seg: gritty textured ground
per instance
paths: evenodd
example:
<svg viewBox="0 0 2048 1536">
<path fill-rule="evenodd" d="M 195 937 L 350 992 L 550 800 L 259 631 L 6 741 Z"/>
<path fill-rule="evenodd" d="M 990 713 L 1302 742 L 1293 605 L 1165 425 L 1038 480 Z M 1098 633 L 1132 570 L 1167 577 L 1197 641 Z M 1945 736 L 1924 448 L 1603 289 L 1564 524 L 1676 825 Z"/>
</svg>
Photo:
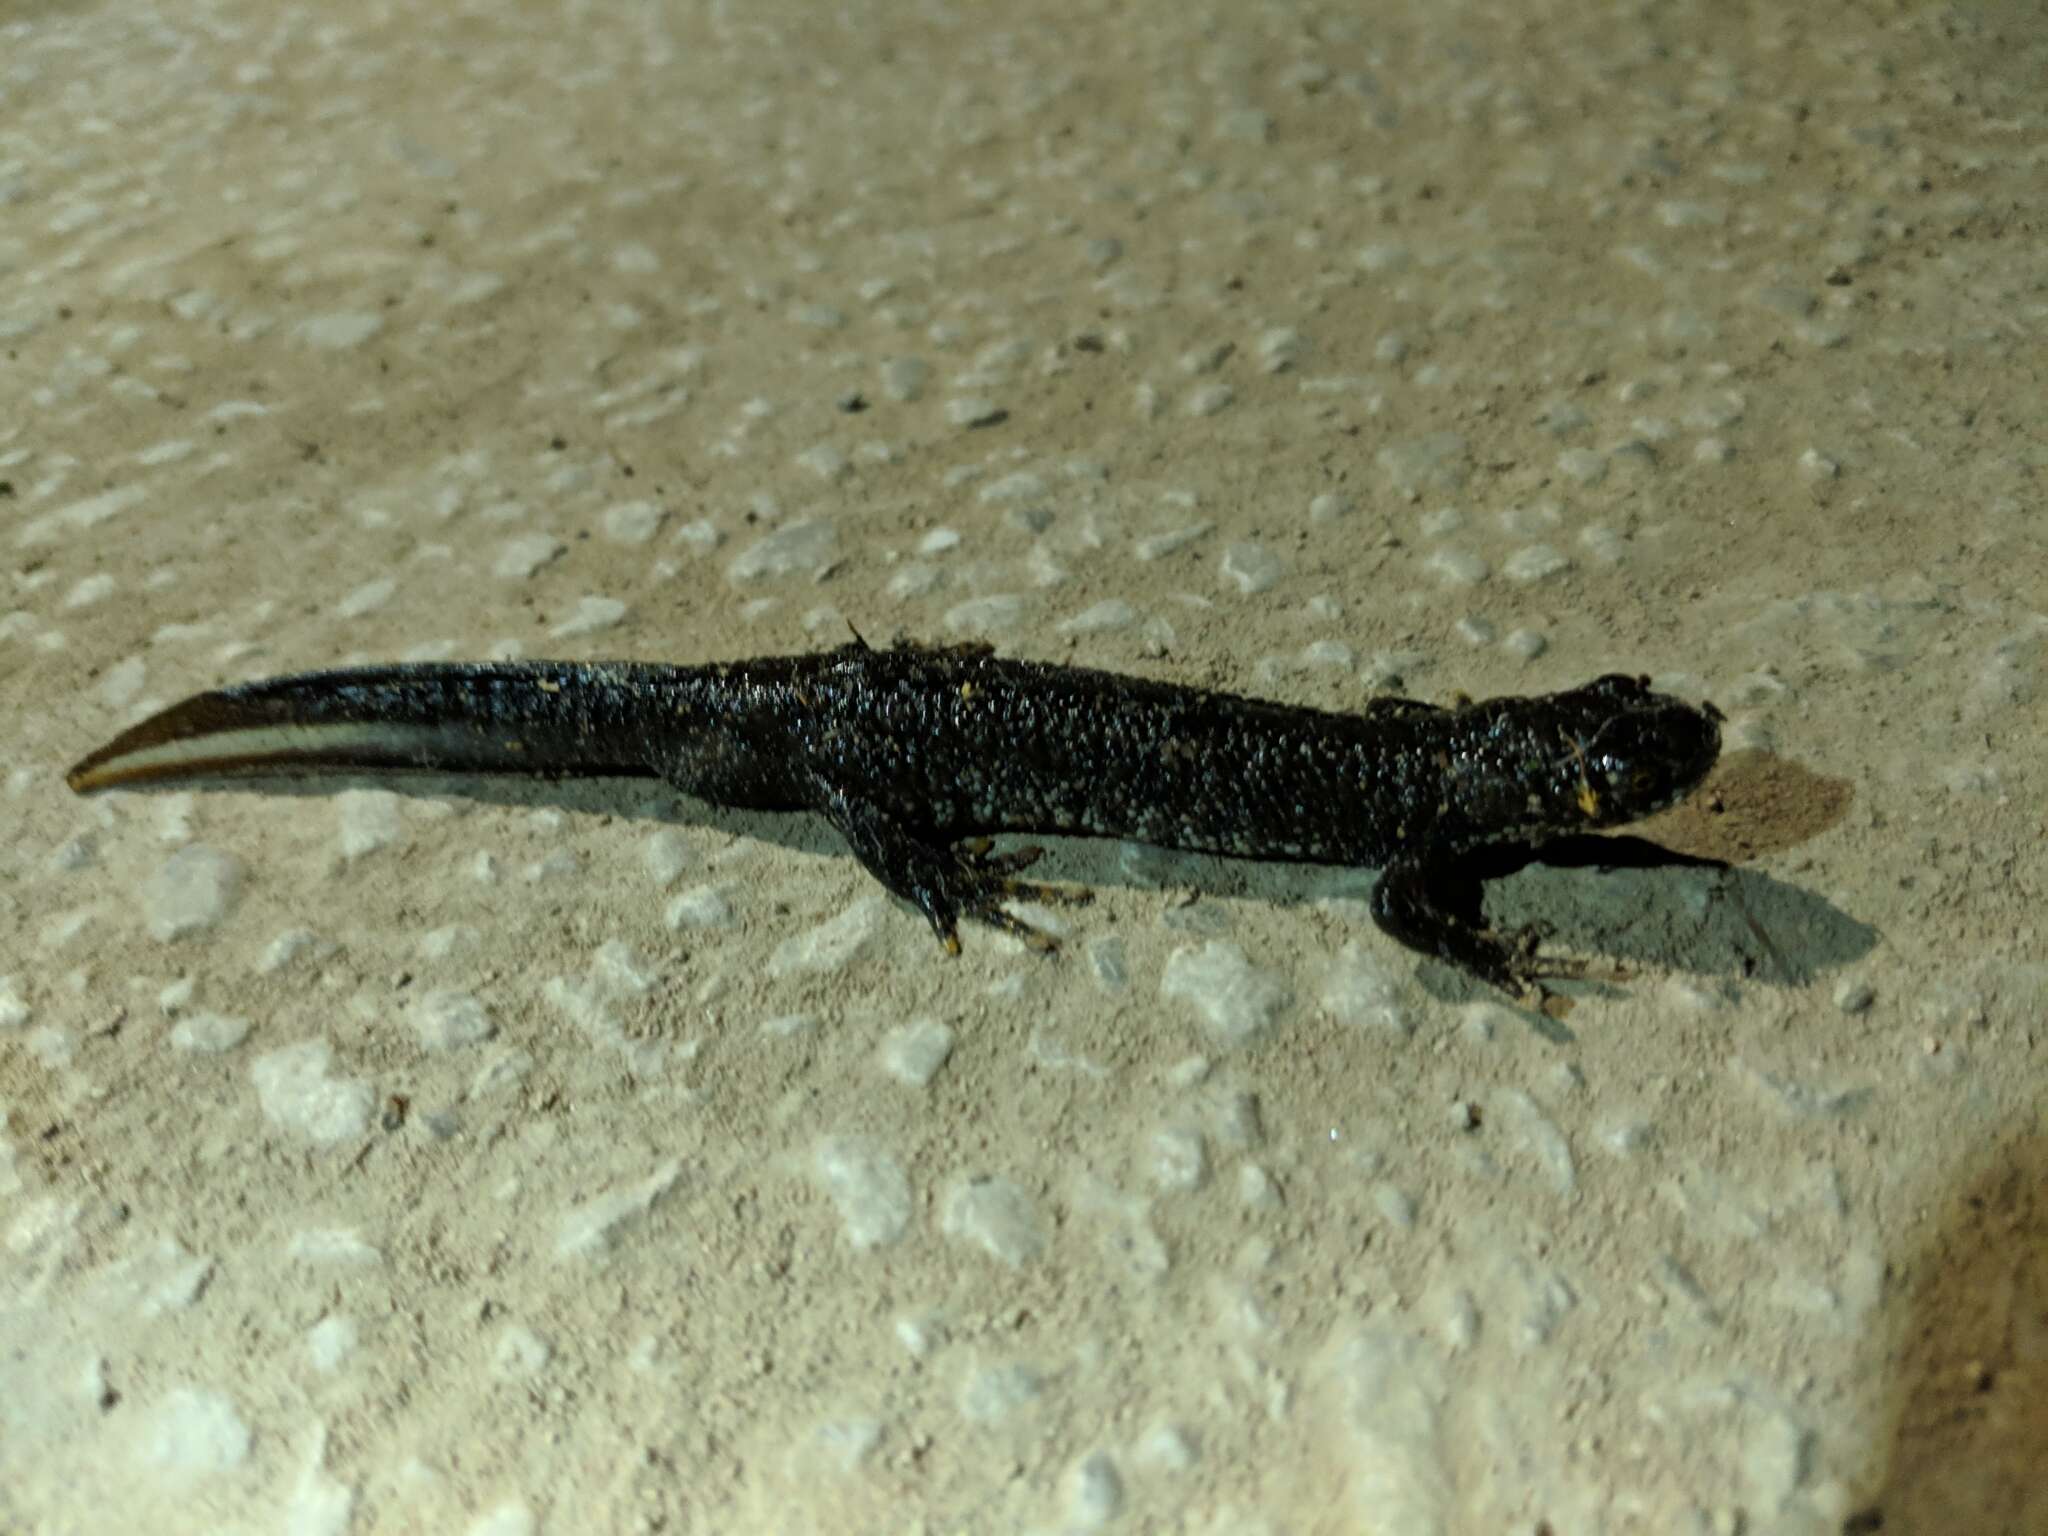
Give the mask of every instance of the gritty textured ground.
<svg viewBox="0 0 2048 1536">
<path fill-rule="evenodd" d="M 277 5 L 27 5 L 0 31 L 0 1528 L 18 1532 L 1185 1531 L 1201 1534 L 2048 1531 L 2048 1290 L 2043 449 L 2047 32 L 2038 6 L 1116 5 Z M 530 655 L 703 659 L 840 644 L 853 625 L 1323 704 L 1557 688 L 1621 667 L 1729 712 L 1730 758 L 1670 839 L 1744 857 L 1739 873 L 1529 871 L 1497 899 L 1636 972 L 1549 1022 L 1485 999 L 1372 931 L 1359 872 L 1272 869 L 1070 842 L 1047 872 L 1098 887 L 1054 963 L 980 930 L 951 962 L 816 822 L 709 811 L 641 785 L 342 784 L 73 798 L 63 767 L 144 711 L 218 682 L 355 660 Z"/>
</svg>

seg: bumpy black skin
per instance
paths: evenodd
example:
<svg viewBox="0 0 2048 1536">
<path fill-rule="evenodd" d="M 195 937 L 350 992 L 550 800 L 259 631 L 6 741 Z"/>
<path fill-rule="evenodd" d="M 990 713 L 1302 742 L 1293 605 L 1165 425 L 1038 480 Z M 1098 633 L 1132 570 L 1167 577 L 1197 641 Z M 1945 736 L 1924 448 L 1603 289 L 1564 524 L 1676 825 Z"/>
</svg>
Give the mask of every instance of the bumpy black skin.
<svg viewBox="0 0 2048 1536">
<path fill-rule="evenodd" d="M 1010 878 L 1036 851 L 990 855 L 979 837 L 1006 832 L 1107 836 L 1246 858 L 1383 866 L 1371 903 L 1377 925 L 1403 943 L 1513 992 L 1570 967 L 1536 959 L 1526 936 L 1500 936 L 1471 921 L 1453 873 L 1461 856 L 1496 842 L 1535 847 L 1552 838 L 1632 821 L 1681 799 L 1717 760 L 1719 713 L 1650 691 L 1645 680 L 1609 675 L 1567 692 L 1437 707 L 1410 700 L 1377 700 L 1360 714 L 1337 714 L 1092 670 L 1002 659 L 983 647 L 873 649 L 857 642 L 826 653 L 696 667 L 554 662 L 396 666 L 271 679 L 194 697 L 138 725 L 71 770 L 80 791 L 142 779 L 352 769 L 650 775 L 721 806 L 819 812 L 884 886 L 920 909 L 950 950 L 963 914 L 1050 944 L 999 905 L 1007 897 L 1061 895 Z M 295 728 L 296 743 L 237 755 L 236 743 L 275 726 Z M 178 742 L 195 750 L 165 763 L 161 748 Z"/>
</svg>

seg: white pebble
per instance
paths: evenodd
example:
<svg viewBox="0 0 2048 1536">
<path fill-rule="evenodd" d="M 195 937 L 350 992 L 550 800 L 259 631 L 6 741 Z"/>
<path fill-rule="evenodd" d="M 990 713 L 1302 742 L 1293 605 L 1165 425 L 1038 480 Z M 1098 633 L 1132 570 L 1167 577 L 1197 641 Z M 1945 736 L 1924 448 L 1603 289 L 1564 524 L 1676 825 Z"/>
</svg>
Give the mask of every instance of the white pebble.
<svg viewBox="0 0 2048 1536">
<path fill-rule="evenodd" d="M 890 1032 L 881 1046 L 881 1059 L 884 1070 L 900 1081 L 916 1087 L 925 1087 L 950 1057 L 955 1038 L 952 1030 L 935 1020 L 919 1019 Z"/>
<path fill-rule="evenodd" d="M 987 397 L 977 396 L 964 396 L 950 399 L 945 408 L 945 417 L 951 425 L 963 428 L 972 428 L 997 424 L 1006 413 L 997 403 Z"/>
<path fill-rule="evenodd" d="M 375 311 L 342 311 L 313 316 L 299 323 L 295 333 L 308 344 L 324 349 L 339 350 L 355 347 L 377 335 L 384 326 L 383 316 Z"/>
<path fill-rule="evenodd" d="M 1068 1471 L 1065 1481 L 1065 1501 L 1067 1516 L 1073 1526 L 1085 1530 L 1100 1527 L 1114 1518 L 1123 1507 L 1123 1486 L 1114 1462 L 1106 1452 L 1098 1450 L 1086 1455 Z"/>
<path fill-rule="evenodd" d="M 1025 599 L 1020 595 L 998 593 L 968 600 L 948 609 L 943 618 L 944 626 L 952 633 L 976 636 L 998 634 L 1015 629 L 1022 618 L 1025 608 Z"/>
<path fill-rule="evenodd" d="M 575 611 L 566 619 L 552 628 L 549 635 L 554 638 L 570 638 L 602 631 L 614 627 L 621 622 L 629 608 L 623 600 L 595 595 L 579 596 Z"/>
<path fill-rule="evenodd" d="M 472 994 L 454 989 L 434 989 L 417 998 L 411 1008 L 413 1026 L 423 1049 L 432 1052 L 446 1051 L 481 1042 L 494 1034 L 496 1025 L 484 1004 Z"/>
<path fill-rule="evenodd" d="M 161 942 L 172 942 L 217 926 L 233 905 L 242 883 L 243 867 L 235 857 L 201 844 L 192 844 L 175 852 L 145 885 L 142 893 L 145 918 L 150 934 Z"/>
<path fill-rule="evenodd" d="M 923 395 L 931 374 L 930 365 L 916 357 L 896 357 L 886 362 L 881 369 L 884 394 L 890 399 L 899 403 L 909 403 L 918 400 Z"/>
<path fill-rule="evenodd" d="M 642 848 L 643 865 L 656 885 L 664 887 L 674 882 L 693 861 L 693 853 L 689 839 L 677 828 L 669 827 L 656 830 L 644 842 Z"/>
<path fill-rule="evenodd" d="M 830 972 L 844 968 L 867 947 L 881 926 L 885 909 L 879 896 L 866 896 L 835 918 L 784 939 L 770 955 L 766 973 L 772 978 Z"/>
<path fill-rule="evenodd" d="M 1327 524 L 1348 516 L 1356 510 L 1356 503 L 1351 497 L 1342 493 L 1326 492 L 1312 498 L 1309 507 L 1310 520 L 1314 524 Z"/>
<path fill-rule="evenodd" d="M 649 542 L 658 531 L 665 514 L 658 503 L 643 500 L 616 504 L 605 511 L 602 522 L 605 535 L 611 542 L 634 547 Z"/>
<path fill-rule="evenodd" d="M 336 605 L 337 617 L 351 619 L 364 616 L 385 606 L 395 592 L 397 583 L 392 577 L 380 577 L 357 587 Z"/>
<path fill-rule="evenodd" d="M 140 1448 L 142 1458 L 155 1466 L 187 1476 L 219 1475 L 236 1469 L 248 1458 L 254 1437 L 229 1398 L 219 1393 L 190 1388 L 175 1388 L 154 1406 L 143 1427 Z"/>
<path fill-rule="evenodd" d="M 947 1194 L 942 1214 L 942 1230 L 950 1237 L 970 1243 L 1007 1265 L 1017 1268 L 1037 1257 L 1047 1242 L 1038 1212 L 1028 1194 L 1012 1181 L 997 1177 L 976 1177 L 958 1181 Z"/>
<path fill-rule="evenodd" d="M 815 573 L 831 562 L 837 545 L 837 527 L 829 520 L 821 518 L 789 523 L 766 536 L 736 557 L 727 568 L 728 582 L 738 585 L 800 573 Z"/>
<path fill-rule="evenodd" d="M 1532 583 L 1558 574 L 1570 569 L 1572 563 L 1569 557 L 1549 545 L 1538 544 L 1527 546 L 1514 552 L 1502 566 L 1503 574 L 1511 580 L 1523 583 Z"/>
<path fill-rule="evenodd" d="M 733 922 L 733 913 L 723 885 L 699 884 L 676 895 L 665 907 L 663 917 L 665 925 L 672 930 L 721 928 Z"/>
<path fill-rule="evenodd" d="M 814 1150 L 814 1169 L 840 1217 L 843 1232 L 852 1248 L 864 1250 L 894 1243 L 907 1230 L 914 1208 L 909 1182 L 900 1164 L 886 1152 L 850 1137 L 821 1138 Z"/>
<path fill-rule="evenodd" d="M 233 1049 L 247 1037 L 251 1026 L 246 1019 L 206 1012 L 193 1015 L 179 1022 L 170 1033 L 169 1039 L 174 1048 L 193 1053 L 221 1053 Z"/>
<path fill-rule="evenodd" d="M 336 1372 L 357 1346 L 359 1335 L 356 1325 L 345 1317 L 330 1315 L 309 1329 L 306 1338 L 306 1351 L 309 1364 L 322 1375 Z"/>
<path fill-rule="evenodd" d="M 1221 574 L 1224 580 L 1234 585 L 1241 595 L 1251 595 L 1268 591 L 1280 581 L 1286 570 L 1281 558 L 1266 546 L 1249 541 L 1230 544 L 1224 552 L 1221 563 Z"/>
<path fill-rule="evenodd" d="M 1183 946 L 1170 955 L 1161 980 L 1162 996 L 1189 1004 L 1214 1042 L 1225 1047 L 1241 1046 L 1265 1031 L 1292 1000 L 1291 990 L 1278 974 L 1253 967 L 1241 947 L 1227 940 L 1210 940 L 1199 949 Z"/>
<path fill-rule="evenodd" d="M 566 547 L 560 540 L 548 535 L 531 535 L 508 541 L 502 546 L 493 567 L 493 574 L 502 579 L 526 579 L 563 553 Z"/>
<path fill-rule="evenodd" d="M 1817 449 L 1809 447 L 1800 456 L 1798 463 L 1802 474 L 1808 479 L 1814 481 L 1832 480 L 1840 475 L 1840 466 L 1837 461 L 1820 453 Z"/>
<path fill-rule="evenodd" d="M 374 1096 L 368 1082 L 329 1076 L 333 1051 L 325 1041 L 313 1040 L 275 1050 L 257 1058 L 250 1070 L 264 1116 L 280 1127 L 320 1146 L 358 1137 L 367 1129 Z"/>
<path fill-rule="evenodd" d="M 398 796 L 390 790 L 353 789 L 340 792 L 335 802 L 339 824 L 339 845 L 344 858 L 352 861 L 397 843 L 403 832 Z"/>
</svg>

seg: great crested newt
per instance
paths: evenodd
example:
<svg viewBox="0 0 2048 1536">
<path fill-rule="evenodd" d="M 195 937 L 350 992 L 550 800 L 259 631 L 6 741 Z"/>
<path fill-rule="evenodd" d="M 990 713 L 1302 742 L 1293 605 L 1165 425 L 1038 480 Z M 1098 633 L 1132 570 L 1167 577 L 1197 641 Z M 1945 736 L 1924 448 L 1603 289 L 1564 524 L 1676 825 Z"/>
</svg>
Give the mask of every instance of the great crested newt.
<svg viewBox="0 0 2048 1536">
<path fill-rule="evenodd" d="M 1051 949 L 1050 938 L 1003 908 L 1005 900 L 1085 900 L 1085 894 L 1016 880 L 1039 850 L 991 851 L 990 835 L 1008 833 L 1125 838 L 1176 849 L 1246 858 L 1380 867 L 1370 906 L 1378 927 L 1401 943 L 1517 996 L 1541 995 L 1540 979 L 1581 973 L 1579 962 L 1536 954 L 1535 935 L 1488 929 L 1457 875 L 1461 858 L 1631 822 L 1683 799 L 1718 759 L 1721 713 L 1650 690 L 1647 679 L 1611 674 L 1566 691 L 1438 706 L 1409 699 L 1377 698 L 1357 713 L 1330 712 L 1084 668 L 1000 658 L 984 645 L 871 647 L 857 641 L 826 652 L 705 665 L 541 661 L 393 665 L 282 676 L 197 694 L 130 727 L 68 772 L 78 792 L 149 781 L 331 770 L 653 776 L 717 806 L 821 814 L 883 886 L 921 911 L 949 952 L 965 915 Z"/>
</svg>

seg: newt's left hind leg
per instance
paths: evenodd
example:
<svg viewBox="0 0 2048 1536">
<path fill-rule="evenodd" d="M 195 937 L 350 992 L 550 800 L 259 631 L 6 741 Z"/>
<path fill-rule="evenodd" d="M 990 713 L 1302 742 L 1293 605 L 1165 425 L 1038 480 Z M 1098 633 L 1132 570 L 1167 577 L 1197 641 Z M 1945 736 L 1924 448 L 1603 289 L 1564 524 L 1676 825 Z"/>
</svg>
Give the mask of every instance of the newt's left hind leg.
<svg viewBox="0 0 2048 1536">
<path fill-rule="evenodd" d="M 1034 847 L 993 854 L 986 838 L 947 843 L 930 836 L 879 805 L 828 785 L 822 787 L 820 809 L 845 837 L 858 860 L 890 891 L 921 911 L 948 953 L 959 953 L 958 922 L 963 915 L 1012 934 L 1034 949 L 1050 954 L 1058 949 L 1056 938 L 1004 909 L 1005 901 L 1082 904 L 1092 899 L 1089 893 L 1014 879 L 1014 872 L 1032 864 L 1042 852 Z"/>
</svg>

